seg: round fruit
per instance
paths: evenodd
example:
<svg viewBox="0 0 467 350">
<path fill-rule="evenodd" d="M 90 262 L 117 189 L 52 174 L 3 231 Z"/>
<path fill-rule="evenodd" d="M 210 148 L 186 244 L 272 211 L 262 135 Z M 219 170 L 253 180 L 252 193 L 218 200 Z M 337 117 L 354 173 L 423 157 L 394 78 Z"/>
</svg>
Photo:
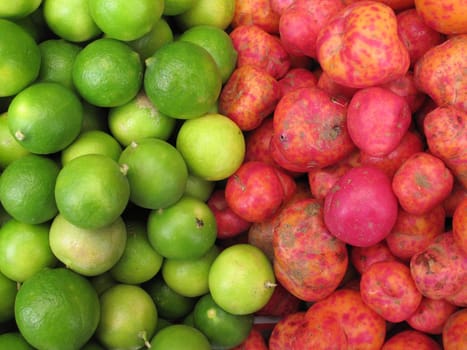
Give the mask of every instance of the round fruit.
<svg viewBox="0 0 467 350">
<path fill-rule="evenodd" d="M 235 0 L 197 0 L 195 4 L 191 8 L 177 16 L 176 17 L 176 21 L 178 25 L 185 29 L 199 25 L 212 25 L 224 30 L 230 25 L 235 13 Z"/>
<path fill-rule="evenodd" d="M 14 319 L 14 304 L 17 292 L 17 282 L 14 281 L 8 278 L 0 272 L 0 324 Z M 2 344 L 0 340 L 0 345 Z"/>
<path fill-rule="evenodd" d="M 0 348 L 3 349 L 26 350 L 34 350 L 34 348 L 29 344 L 27 342 L 22 335 L 18 332 L 8 332 L 6 333 L 0 334 Z"/>
<path fill-rule="evenodd" d="M 168 349 L 173 350 L 211 350 L 211 345 L 207 339 L 200 331 L 193 327 L 182 324 L 177 324 L 175 325 L 167 326 L 156 334 L 151 341 L 150 346 L 150 350 L 164 350 Z"/>
<path fill-rule="evenodd" d="M 36 10 L 41 4 L 42 0 L 17 0 L 13 2 L 7 1 L 0 3 L 0 18 L 10 18 L 14 19 L 23 18 L 27 16 Z"/>
<path fill-rule="evenodd" d="M 20 158 L 30 153 L 30 152 L 23 147 L 11 134 L 8 127 L 7 112 L 0 114 L 0 169 L 6 168 L 9 164 L 15 160 Z"/>
</svg>

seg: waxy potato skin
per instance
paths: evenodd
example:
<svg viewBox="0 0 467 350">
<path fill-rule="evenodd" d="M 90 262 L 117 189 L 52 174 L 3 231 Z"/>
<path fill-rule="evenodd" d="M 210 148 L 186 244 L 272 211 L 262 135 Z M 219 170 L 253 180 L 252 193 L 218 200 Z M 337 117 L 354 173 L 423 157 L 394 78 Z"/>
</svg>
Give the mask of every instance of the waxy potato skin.
<svg viewBox="0 0 467 350">
<path fill-rule="evenodd" d="M 467 12 L 467 2 L 463 0 L 445 0 L 441 1 L 425 0 L 414 0 L 414 4 L 417 11 L 426 23 L 432 28 L 441 33 L 448 34 L 458 34 L 467 33 L 467 20 L 465 15 Z"/>
</svg>

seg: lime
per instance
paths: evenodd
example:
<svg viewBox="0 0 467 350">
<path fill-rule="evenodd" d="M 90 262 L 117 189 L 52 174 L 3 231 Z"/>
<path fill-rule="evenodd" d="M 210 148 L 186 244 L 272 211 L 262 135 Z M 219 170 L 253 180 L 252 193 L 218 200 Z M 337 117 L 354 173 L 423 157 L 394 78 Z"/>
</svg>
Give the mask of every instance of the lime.
<svg viewBox="0 0 467 350">
<path fill-rule="evenodd" d="M 44 18 L 49 28 L 59 37 L 72 42 L 84 42 L 96 37 L 102 32 L 92 19 L 89 11 L 88 0 L 43 0 L 43 10 Z"/>
<path fill-rule="evenodd" d="M 19 282 L 25 281 L 45 267 L 51 267 L 55 265 L 57 261 L 50 248 L 49 241 L 49 234 L 50 224 L 28 224 L 17 221 L 13 219 L 9 219 L 0 229 L 0 272 L 10 279 Z"/>
<path fill-rule="evenodd" d="M 108 131 L 107 120 L 107 108 L 98 107 L 89 103 L 85 101 L 82 101 L 83 109 L 83 122 L 81 132 L 83 132 L 91 130 L 95 130 Z"/>
<path fill-rule="evenodd" d="M 158 316 L 156 307 L 152 299 L 147 292 L 139 286 L 122 284 L 117 284 L 103 293 L 100 297 L 101 318 L 96 332 L 96 336 L 100 343 L 109 349 L 139 349 L 149 342 L 156 330 Z"/>
<path fill-rule="evenodd" d="M 169 24 L 165 18 L 161 17 L 154 23 L 152 29 L 146 34 L 136 39 L 131 41 L 127 41 L 127 44 L 134 50 L 139 53 L 142 60 L 145 60 L 154 54 L 161 46 L 174 40 L 174 34 Z"/>
<path fill-rule="evenodd" d="M 223 30 L 225 30 L 231 23 L 235 13 L 235 0 L 197 0 L 191 8 L 175 17 L 177 24 L 184 30 L 199 25 L 210 25 L 215 26 Z"/>
<path fill-rule="evenodd" d="M 166 44 L 159 48 L 151 57 L 146 60 L 146 69 L 144 77 L 144 89 L 149 98 L 162 113 L 174 118 L 183 119 L 189 119 L 198 117 L 208 112 L 217 100 L 220 94 L 222 83 L 220 72 L 212 56 L 204 49 L 198 45 L 185 41 L 176 41 Z"/>
<path fill-rule="evenodd" d="M 14 304 L 17 292 L 17 282 L 7 278 L 4 274 L 0 273 L 0 324 L 4 322 L 9 321 L 14 319 Z M 0 346 L 2 343 L 0 340 Z"/>
<path fill-rule="evenodd" d="M 61 152 L 61 162 L 63 166 L 73 159 L 85 154 L 99 154 L 107 156 L 115 161 L 118 161 L 122 150 L 122 148 L 118 141 L 109 134 L 100 130 L 90 130 L 81 133 L 70 145 Z"/>
<path fill-rule="evenodd" d="M 14 331 L 15 332 L 9 332 L 2 334 L 0 334 L 0 349 L 22 350 L 34 350 L 34 348 L 29 344 L 27 342 L 22 335 L 18 332 Z"/>
<path fill-rule="evenodd" d="M 10 163 L 4 170 L 0 177 L 0 200 L 5 210 L 14 218 L 19 221 L 32 224 L 36 224 L 43 223 L 53 218 L 57 213 L 57 208 L 54 195 L 54 190 L 57 177 L 60 170 L 58 165 L 52 160 L 40 155 L 28 154 Z"/>
<path fill-rule="evenodd" d="M 59 83 L 74 91 L 74 87 L 72 79 L 72 68 L 75 57 L 82 48 L 76 44 L 71 43 L 63 39 L 51 39 L 40 42 L 39 47 L 41 54 L 41 65 L 38 78 L 38 81 L 46 81 Z"/>
<path fill-rule="evenodd" d="M 193 327 L 182 324 L 176 324 L 164 328 L 155 335 L 151 341 L 150 346 L 150 350 L 164 350 L 168 349 L 173 350 L 210 350 L 211 348 L 209 341 L 200 331 Z"/>
<path fill-rule="evenodd" d="M 163 12 L 163 15 L 168 16 L 172 16 L 180 14 L 188 10 L 195 5 L 195 3 L 199 0 L 165 0 L 165 4 Z"/>
<path fill-rule="evenodd" d="M 73 350 L 80 349 L 91 337 L 95 331 L 100 317 L 99 300 L 96 292 L 88 280 L 73 271 L 63 268 L 44 268 L 24 282 L 18 292 L 15 303 L 15 319 L 20 332 L 31 345 L 40 350 Z"/>
<path fill-rule="evenodd" d="M 164 5 L 164 0 L 93 0 L 88 2 L 91 16 L 99 28 L 104 32 L 107 37 L 113 38 L 124 41 L 133 40 L 138 38 L 149 32 L 157 19 L 161 18 Z"/>
<path fill-rule="evenodd" d="M 16 0 L 14 1 L 4 1 L 0 3 L 0 18 L 22 18 L 27 16 L 36 10 L 41 4 L 42 0 Z"/>
<path fill-rule="evenodd" d="M 92 340 L 89 342 L 83 347 L 79 350 L 106 350 L 98 344 L 97 341 Z"/>
<path fill-rule="evenodd" d="M 116 161 L 107 156 L 100 154 L 87 154 L 73 159 L 63 166 L 58 175 L 55 188 L 55 196 L 58 209 L 65 219 L 76 226 L 89 229 L 97 229 L 111 224 L 122 214 L 129 200 L 130 190 L 128 180 Z"/>
<path fill-rule="evenodd" d="M 140 284 L 149 280 L 155 276 L 159 271 L 162 265 L 163 257 L 154 250 L 150 244 L 147 235 L 146 224 L 141 221 L 132 220 L 126 223 L 127 229 L 127 241 L 122 255 L 118 262 L 114 265 L 110 271 L 112 277 L 119 282 L 129 284 Z"/>
<path fill-rule="evenodd" d="M 90 276 L 89 279 L 97 292 L 99 296 L 100 295 L 108 289 L 113 286 L 117 284 L 117 281 L 114 280 L 110 273 L 110 271 L 107 271 L 103 273 L 96 276 Z"/>
<path fill-rule="evenodd" d="M 75 59 L 72 69 L 72 76 L 74 85 L 81 96 L 88 102 L 100 107 L 113 107 L 125 104 L 135 97 L 139 91 L 142 84 L 143 72 L 143 66 L 141 61 L 139 55 L 124 43 L 115 39 L 107 38 L 101 38 L 88 43 L 78 54 Z"/>
<path fill-rule="evenodd" d="M 32 36 L 16 23 L 4 19 L 0 19 L 0 33 L 3 33 L 0 37 L 0 74 L 2 78 L 2 83 L 0 86 L 0 96 L 13 96 L 22 90 L 36 79 L 39 74 L 41 60 L 41 56 L 39 48 Z"/>
<path fill-rule="evenodd" d="M 209 292 L 208 277 L 211 266 L 216 257 L 218 256 L 220 251 L 218 247 L 214 245 L 205 255 L 197 259 L 165 259 L 162 268 L 162 275 L 164 280 L 169 287 L 177 293 L 186 297 L 198 297 Z"/>
<path fill-rule="evenodd" d="M 177 320 L 182 318 L 192 311 L 197 299 L 192 297 L 187 297 L 180 294 L 171 289 L 160 275 L 159 275 L 144 285 L 144 289 L 147 291 L 154 301 L 158 311 L 158 315 L 168 320 Z"/>
<path fill-rule="evenodd" d="M 175 128 L 176 124 L 176 120 L 161 113 L 155 107 L 142 90 L 136 97 L 124 105 L 110 109 L 108 116 L 108 125 L 111 133 L 122 145 L 127 146 L 133 141 L 137 141 L 143 138 L 151 137 L 164 140 L 168 140 Z"/>
<path fill-rule="evenodd" d="M 152 209 L 156 209 L 168 207 L 178 201 L 182 196 L 185 190 L 188 173 L 185 162 L 176 148 L 166 141 L 154 138 L 144 138 L 130 144 L 124 149 L 120 157 L 119 162 L 126 170 L 131 190 L 130 198 L 133 203 L 143 208 Z"/>
<path fill-rule="evenodd" d="M 243 162 L 245 154 L 245 141 L 243 133 L 237 125 L 229 118 L 220 114 L 207 114 L 198 118 L 184 121 L 176 137 L 176 147 L 182 155 L 191 173 L 206 180 L 215 181 L 226 179 L 236 171 Z"/>
<path fill-rule="evenodd" d="M 207 50 L 214 59 L 219 69 L 222 81 L 222 84 L 226 82 L 235 68 L 238 54 L 234 47 L 229 35 L 224 30 L 214 26 L 208 25 L 198 25 L 188 29 L 179 36 L 179 40 L 191 42 L 200 46 Z"/>
<path fill-rule="evenodd" d="M 189 196 L 194 197 L 204 202 L 208 200 L 214 189 L 216 183 L 213 181 L 206 180 L 192 174 L 188 174 L 188 177 L 185 190 L 185 195 Z"/>
<path fill-rule="evenodd" d="M 103 227 L 95 229 L 86 229 L 75 226 L 66 220 L 63 216 L 59 214 L 54 219 L 51 224 L 49 236 L 50 247 L 55 256 L 68 268 L 84 276 L 95 276 L 104 273 L 114 266 L 120 258 L 124 252 L 127 235 L 125 224 L 121 218 L 116 219 L 113 223 Z"/>
<path fill-rule="evenodd" d="M 253 314 L 243 315 L 234 315 L 224 310 L 215 302 L 210 294 L 206 294 L 198 300 L 194 308 L 194 323 L 195 327 L 205 334 L 213 345 L 228 348 L 236 346 L 242 343 L 248 336 L 253 326 L 254 317 Z"/>
<path fill-rule="evenodd" d="M 39 6 L 37 9 L 25 17 L 14 19 L 14 22 L 21 26 L 24 29 L 32 36 L 37 44 L 52 37 L 53 33 L 52 32 L 46 23 L 43 14 L 43 6 Z"/>
<path fill-rule="evenodd" d="M 8 127 L 7 112 L 0 114 L 0 169 L 3 169 L 15 160 L 20 158 L 30 153 L 30 152 L 25 149 L 11 134 Z"/>
<path fill-rule="evenodd" d="M 217 235 L 217 226 L 215 217 L 209 206 L 204 202 L 194 197 L 184 196 L 177 202 L 167 208 L 152 210 L 149 215 L 147 225 L 149 242 L 157 252 L 166 258 L 177 259 L 197 259 L 204 255 L 214 245 Z"/>
<path fill-rule="evenodd" d="M 11 219 L 13 218 L 6 212 L 0 202 L 0 227 L 6 222 Z"/>
<path fill-rule="evenodd" d="M 48 82 L 37 82 L 24 89 L 13 98 L 8 109 L 8 125 L 11 133 L 22 145 L 32 153 L 43 154 L 50 154 L 60 151 L 70 144 L 77 136 L 80 133 L 83 119 L 83 110 L 81 102 L 75 93 L 69 89 L 58 83 Z"/>
<path fill-rule="evenodd" d="M 270 261 L 267 257 L 260 249 L 253 245 L 240 243 L 230 246 L 222 251 L 212 264 L 208 278 L 210 292 L 215 302 L 226 311 L 238 315 L 243 315 L 253 313 L 262 308 L 270 299 L 274 290 L 275 282 L 275 275 Z"/>
</svg>

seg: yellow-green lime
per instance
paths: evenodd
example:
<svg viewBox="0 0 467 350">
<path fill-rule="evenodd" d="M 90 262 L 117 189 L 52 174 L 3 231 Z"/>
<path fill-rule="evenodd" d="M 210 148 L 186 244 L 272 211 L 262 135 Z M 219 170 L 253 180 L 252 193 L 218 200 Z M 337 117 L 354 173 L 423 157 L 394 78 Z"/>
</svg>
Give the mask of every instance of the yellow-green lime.
<svg viewBox="0 0 467 350">
<path fill-rule="evenodd" d="M 92 18 L 89 9 L 88 0 L 43 0 L 43 10 L 44 18 L 49 28 L 59 37 L 72 42 L 84 42 L 94 38 L 101 34 L 101 31 Z"/>
<path fill-rule="evenodd" d="M 73 159 L 86 154 L 100 154 L 105 155 L 117 162 L 119 158 L 122 150 L 122 148 L 118 141 L 111 135 L 101 130 L 90 130 L 81 133 L 70 145 L 61 152 L 61 162 L 63 166 Z"/>
<path fill-rule="evenodd" d="M 8 123 L 7 119 L 8 115 L 5 111 L 4 113 L 0 114 L 0 169 L 3 169 L 15 160 L 20 158 L 30 153 L 30 152 L 21 145 L 13 136 L 10 131 L 8 127 Z"/>
<path fill-rule="evenodd" d="M 18 288 L 17 282 L 10 279 L 0 272 L 0 324 L 14 319 L 14 304 Z M 1 346 L 1 340 L 0 343 Z"/>
<path fill-rule="evenodd" d="M 152 299 L 146 291 L 141 287 L 136 285 L 117 284 L 104 292 L 100 297 L 100 304 L 101 316 L 98 327 L 95 334 L 98 341 L 108 349 L 139 349 L 148 344 L 155 332 L 157 325 L 158 316 L 156 307 Z"/>
<path fill-rule="evenodd" d="M 168 349 L 173 350 L 211 350 L 211 345 L 205 335 L 196 328 L 183 324 L 175 324 L 164 328 L 155 335 L 151 341 L 150 346 L 150 350 L 164 350 Z"/>
<path fill-rule="evenodd" d="M 0 33 L 3 33 L 0 37 L 0 75 L 2 78 L 2 82 L 0 85 L 0 97 L 9 96 L 14 96 L 30 84 L 38 77 L 41 61 L 41 55 L 38 45 L 32 36 L 19 25 L 11 21 L 4 19 L 0 19 Z"/>
<path fill-rule="evenodd" d="M 175 17 L 177 24 L 184 30 L 199 25 L 212 25 L 224 30 L 227 29 L 232 21 L 235 11 L 235 0 L 197 0 L 195 4 L 188 10 Z"/>
<path fill-rule="evenodd" d="M 86 154 L 71 160 L 61 169 L 56 180 L 55 193 L 56 202 L 58 210 L 66 220 L 78 227 L 90 229 L 98 229 L 114 223 L 123 212 L 129 200 L 130 188 L 128 180 L 118 163 L 111 158 L 101 154 Z"/>
<path fill-rule="evenodd" d="M 38 81 L 46 81 L 59 83 L 74 91 L 74 87 L 72 79 L 72 68 L 75 57 L 81 49 L 79 45 L 67 41 L 63 39 L 50 39 L 43 41 L 38 45 L 41 52 L 41 66 L 38 78 Z"/>
<path fill-rule="evenodd" d="M 25 17 L 14 19 L 14 22 L 21 26 L 24 29 L 32 36 L 37 43 L 39 43 L 50 38 L 54 36 L 53 32 L 50 29 L 46 23 L 43 14 L 43 6 L 39 6 L 37 9 Z"/>
<path fill-rule="evenodd" d="M 154 23 L 152 28 L 149 32 L 142 36 L 134 40 L 126 42 L 127 44 L 140 54 L 141 59 L 145 60 L 156 52 L 156 50 L 165 44 L 174 41 L 174 34 L 172 29 L 167 21 L 163 16 Z"/>
<path fill-rule="evenodd" d="M 50 248 L 49 241 L 49 231 L 50 223 L 40 224 L 26 224 L 10 218 L 0 229 L 0 272 L 10 279 L 19 282 L 23 282 L 30 278 L 45 267 L 50 267 L 55 265 L 57 261 Z"/>
<path fill-rule="evenodd" d="M 11 102 L 8 111 L 8 123 L 9 129 L 12 134 L 26 149 L 33 153 L 40 154 L 52 154 L 60 151 L 69 145 L 80 134 L 83 118 L 83 110 L 81 102 L 76 94 L 69 89 L 58 83 L 50 82 L 38 82 L 29 86 L 16 95 Z"/>
<path fill-rule="evenodd" d="M 9 332 L 1 334 L 0 335 L 0 349 L 26 350 L 34 350 L 34 349 L 24 338 L 18 331 L 11 331 L 13 332 Z"/>
<path fill-rule="evenodd" d="M 165 0 L 165 4 L 163 14 L 166 16 L 172 16 L 180 14 L 188 10 L 195 5 L 198 0 Z"/>
<path fill-rule="evenodd" d="M 176 125 L 176 120 L 161 113 L 148 98 L 142 90 L 135 98 L 122 106 L 111 108 L 108 115 L 108 125 L 111 133 L 123 146 L 127 146 L 133 141 L 137 141 L 143 138 L 151 137 L 166 140 L 172 135 Z"/>
<path fill-rule="evenodd" d="M 86 101 L 100 107 L 114 107 L 125 104 L 135 97 L 141 88 L 143 76 L 143 65 L 138 53 L 133 50 L 127 45 L 119 40 L 108 38 L 101 38 L 88 43 L 78 54 L 75 59 L 72 69 L 72 74 L 73 82 L 78 92 Z"/>
<path fill-rule="evenodd" d="M 188 174 L 188 178 L 185 190 L 185 195 L 189 196 L 194 197 L 204 202 L 208 200 L 214 189 L 216 184 L 215 181 L 210 181 L 199 177 L 192 174 Z"/>
<path fill-rule="evenodd" d="M 96 276 L 90 276 L 89 279 L 99 295 L 103 294 L 106 290 L 113 286 L 117 284 L 117 281 L 114 280 L 110 273 L 110 271 L 107 271 L 103 273 Z"/>
<path fill-rule="evenodd" d="M 39 350 L 74 350 L 79 349 L 90 340 L 96 329 L 100 318 L 100 312 L 98 295 L 88 280 L 84 277 L 68 269 L 61 268 L 46 268 L 41 270 L 24 282 L 18 292 L 15 303 L 15 319 L 19 330 L 28 343 Z"/>
<path fill-rule="evenodd" d="M 0 202 L 0 227 L 6 222 L 11 219 L 13 218 L 6 212 Z"/>
<path fill-rule="evenodd" d="M 56 180 L 60 169 L 56 162 L 51 159 L 44 156 L 33 154 L 28 154 L 10 163 L 4 170 L 0 177 L 0 201 L 7 213 L 17 220 L 25 223 L 36 224 L 47 222 L 57 214 L 57 207 L 55 201 L 54 192 Z"/>
<path fill-rule="evenodd" d="M 182 196 L 185 190 L 188 173 L 185 162 L 176 148 L 166 141 L 154 138 L 144 138 L 130 144 L 122 151 L 119 161 L 122 167 L 126 169 L 127 175 L 131 190 L 130 200 L 139 207 L 150 209 L 154 209 L 165 208 L 177 202 Z"/>
<path fill-rule="evenodd" d="M 154 250 L 150 244 L 147 235 L 146 224 L 142 221 L 132 220 L 126 222 L 127 232 L 127 241 L 122 255 L 115 265 L 111 268 L 110 273 L 113 278 L 120 283 L 133 284 L 139 284 L 148 281 L 158 273 L 162 265 L 163 257 Z"/>
<path fill-rule="evenodd" d="M 229 118 L 221 114 L 207 114 L 198 118 L 184 121 L 176 137 L 176 147 L 182 155 L 191 173 L 206 180 L 215 181 L 226 179 L 236 171 L 243 162 L 245 153 L 245 141 L 243 133 L 236 123 Z"/>
<path fill-rule="evenodd" d="M 222 82 L 225 83 L 232 73 L 236 66 L 238 53 L 235 49 L 228 33 L 218 27 L 210 25 L 198 25 L 193 27 L 192 27 L 185 31 L 179 36 L 179 40 L 191 42 L 200 46 L 207 50 L 214 59 L 220 71 Z"/>
<path fill-rule="evenodd" d="M 41 4 L 43 0 L 16 0 L 14 1 L 2 1 L 0 4 L 0 18 L 6 18 L 13 19 L 22 18 L 27 16 L 36 10 Z"/>
<path fill-rule="evenodd" d="M 208 51 L 198 45 L 185 41 L 174 41 L 159 48 L 151 57 L 146 60 L 146 69 L 144 77 L 144 87 L 146 94 L 160 112 L 177 119 L 189 119 L 198 117 L 208 112 L 218 99 L 222 85 L 221 75 L 216 63 Z"/>
<path fill-rule="evenodd" d="M 101 228 L 93 229 L 86 229 L 75 226 L 66 220 L 63 216 L 59 214 L 54 219 L 51 224 L 49 236 L 50 247 L 53 253 L 65 266 L 78 273 L 85 276 L 96 276 L 109 270 L 115 265 L 122 255 L 124 251 L 127 238 L 126 226 L 121 218 L 117 218 L 114 222 Z"/>
<path fill-rule="evenodd" d="M 164 0 L 93 0 L 88 2 L 90 13 L 94 21 L 100 29 L 104 32 L 107 37 L 113 38 L 124 41 L 134 40 L 144 35 L 149 32 L 156 21 L 161 18 L 164 6 Z"/>
</svg>

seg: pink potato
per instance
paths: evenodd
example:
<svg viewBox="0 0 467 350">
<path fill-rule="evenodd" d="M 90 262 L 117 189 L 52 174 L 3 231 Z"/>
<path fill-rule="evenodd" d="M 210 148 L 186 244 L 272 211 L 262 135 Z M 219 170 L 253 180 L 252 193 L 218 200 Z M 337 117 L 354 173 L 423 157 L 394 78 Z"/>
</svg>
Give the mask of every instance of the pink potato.
<svg viewBox="0 0 467 350">
<path fill-rule="evenodd" d="M 279 14 L 273 10 L 269 0 L 250 0 L 248 1 L 235 1 L 235 8 L 233 17 L 231 23 L 231 27 L 235 28 L 241 25 L 257 25 L 268 33 L 275 34 L 279 32 Z"/>
<path fill-rule="evenodd" d="M 317 58 L 323 70 L 336 82 L 349 87 L 362 88 L 383 84 L 406 74 L 410 65 L 410 59 L 409 54 L 405 46 L 399 38 L 397 30 L 397 20 L 394 11 L 387 5 L 373 1 L 359 1 L 349 5 L 332 17 L 320 31 L 316 41 Z"/>
<path fill-rule="evenodd" d="M 270 0 L 270 5 L 273 11 L 274 11 L 280 15 L 282 15 L 285 10 L 292 4 L 296 1 L 294 0 Z"/>
<path fill-rule="evenodd" d="M 394 11 L 399 11 L 410 8 L 414 6 L 414 0 L 375 0 L 375 1 L 383 3 L 391 7 Z M 348 5 L 348 4 L 359 1 L 364 1 L 362 0 L 343 0 L 344 3 Z"/>
<path fill-rule="evenodd" d="M 416 330 L 412 330 L 404 330 L 390 337 L 384 344 L 381 350 L 405 350 L 409 349 L 424 350 L 442 350 L 441 345 L 433 338 L 428 335 Z"/>
<path fill-rule="evenodd" d="M 274 161 L 270 153 L 270 142 L 272 137 L 273 131 L 273 122 L 272 117 L 266 117 L 261 123 L 258 127 L 254 129 L 249 132 L 244 133 L 245 137 L 246 147 L 245 157 L 244 161 L 261 161 L 273 165 L 277 165 Z"/>
<path fill-rule="evenodd" d="M 343 176 L 347 171 L 351 169 L 351 165 L 343 162 L 338 162 L 338 163 L 322 168 L 316 168 L 312 169 L 307 173 L 307 177 L 311 193 L 313 197 L 323 201 L 329 191 L 331 189 L 341 176 Z"/>
<path fill-rule="evenodd" d="M 467 284 L 464 284 L 461 288 L 460 290 L 453 294 L 446 297 L 445 300 L 450 303 L 456 306 L 461 307 L 467 307 Z"/>
<path fill-rule="evenodd" d="M 368 247 L 383 240 L 391 231 L 397 219 L 398 209 L 397 200 L 391 188 L 391 181 L 383 171 L 375 167 L 369 166 L 362 166 L 351 169 L 338 180 L 325 197 L 324 204 L 324 221 L 332 235 L 349 244 L 361 247 Z"/>
<path fill-rule="evenodd" d="M 412 315 L 418 308 L 423 296 L 418 290 L 411 275 L 409 267 L 402 263 L 397 261 L 382 261 L 373 264 L 362 274 L 360 284 L 360 292 L 362 296 L 362 300 L 386 320 L 395 323 L 404 321 Z"/>
<path fill-rule="evenodd" d="M 360 90 L 354 94 L 348 106 L 347 119 L 347 127 L 351 138 L 357 147 L 364 152 L 372 156 L 383 156 L 388 154 L 397 147 L 410 126 L 412 118 L 410 109 L 407 100 L 388 89 L 380 87 L 368 87 Z"/>
<path fill-rule="evenodd" d="M 254 327 L 252 327 L 248 336 L 242 343 L 232 348 L 229 349 L 231 350 L 268 350 L 265 337 L 264 336 L 260 330 Z"/>
<path fill-rule="evenodd" d="M 446 213 L 447 218 L 452 218 L 455 211 L 457 207 L 464 198 L 467 198 L 467 188 L 465 187 L 456 179 L 454 182 L 453 188 L 450 194 L 445 200 L 443 203 Z"/>
<path fill-rule="evenodd" d="M 317 86 L 338 100 L 341 101 L 343 105 L 347 105 L 351 99 L 354 94 L 360 89 L 354 88 L 342 85 L 333 80 L 326 72 L 322 71 L 318 79 Z"/>
<path fill-rule="evenodd" d="M 285 288 L 279 283 L 274 287 L 274 292 L 266 305 L 265 305 L 259 310 L 255 314 L 256 316 L 279 317 L 284 317 L 287 315 L 300 311 L 302 301 L 292 294 Z"/>
<path fill-rule="evenodd" d="M 450 316 L 445 325 L 443 329 L 442 336 L 442 341 L 444 350 L 462 350 L 467 349 L 467 308 L 464 308 L 457 311 Z"/>
<path fill-rule="evenodd" d="M 284 349 L 292 350 L 292 343 L 294 339 L 295 331 L 304 323 L 305 319 L 305 311 L 298 311 L 285 316 L 278 321 L 272 330 L 269 340 L 268 344 L 269 346 L 269 350 L 286 350 Z"/>
<path fill-rule="evenodd" d="M 362 275 L 372 264 L 383 261 L 394 261 L 398 259 L 392 254 L 384 240 L 367 247 L 360 247 L 352 246 L 350 253 L 350 261 L 357 271 Z"/>
<path fill-rule="evenodd" d="M 443 299 L 433 299 L 425 297 L 424 296 L 417 310 L 405 321 L 414 329 L 429 334 L 441 334 L 445 323 L 451 314 L 455 312 L 458 308 L 449 302 Z"/>
<path fill-rule="evenodd" d="M 400 167 L 394 175 L 392 181 L 392 187 L 401 207 L 406 211 L 413 214 L 420 215 L 424 214 L 432 210 L 446 199 L 452 190 L 453 186 L 454 178 L 451 172 L 442 160 L 426 152 L 418 152 L 409 157 Z"/>
<path fill-rule="evenodd" d="M 380 85 L 380 87 L 386 88 L 400 96 L 404 98 L 407 102 L 409 106 L 411 112 L 414 113 L 418 111 L 424 103 L 427 97 L 426 94 L 420 91 L 415 84 L 413 73 L 412 71 L 408 71 L 405 75 L 398 78 L 392 80 L 384 84 Z"/>
<path fill-rule="evenodd" d="M 281 96 L 283 96 L 287 93 L 303 87 L 312 87 L 316 86 L 318 79 L 315 74 L 308 69 L 304 68 L 291 68 L 282 78 L 278 80 L 281 90 Z"/>
</svg>

